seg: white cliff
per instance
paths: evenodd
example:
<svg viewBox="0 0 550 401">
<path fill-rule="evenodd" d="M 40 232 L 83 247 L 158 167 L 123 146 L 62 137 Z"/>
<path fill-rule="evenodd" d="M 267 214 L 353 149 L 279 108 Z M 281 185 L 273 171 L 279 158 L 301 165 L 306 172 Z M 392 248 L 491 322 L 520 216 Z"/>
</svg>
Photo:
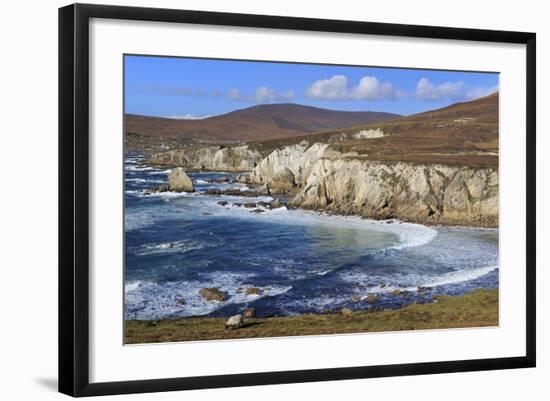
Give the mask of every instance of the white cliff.
<svg viewBox="0 0 550 401">
<path fill-rule="evenodd" d="M 155 165 L 178 166 L 193 170 L 230 171 L 251 171 L 262 158 L 262 156 L 258 151 L 250 149 L 247 145 L 241 145 L 237 146 L 196 146 L 169 151 L 161 153 L 153 154 L 147 162 Z"/>
<path fill-rule="evenodd" d="M 320 209 L 342 214 L 355 214 L 371 218 L 397 218 L 424 223 L 473 225 L 478 226 L 498 226 L 499 205 L 498 200 L 498 170 L 490 168 L 478 168 L 454 166 L 413 164 L 400 162 L 393 163 L 353 159 L 338 159 L 334 160 L 322 158 L 315 163 L 293 201 L 294 205 L 305 208 Z"/>
<path fill-rule="evenodd" d="M 273 193 L 290 193 L 295 194 L 292 204 L 299 207 L 323 210 L 341 214 L 355 214 L 371 218 L 397 218 L 418 222 L 438 224 L 457 224 L 483 226 L 498 226 L 498 170 L 493 168 L 477 168 L 465 166 L 450 166 L 439 164 L 417 164 L 401 162 L 386 162 L 370 160 L 351 154 L 342 154 L 330 148 L 328 144 L 316 143 L 309 147 L 306 142 L 273 151 L 254 168 L 248 179 L 253 183 L 266 184 Z"/>
<path fill-rule="evenodd" d="M 302 182 L 303 178 L 309 175 L 312 164 L 322 156 L 329 144 L 317 143 L 310 146 L 308 142 L 304 141 L 301 143 L 284 147 L 273 151 L 254 168 L 249 178 L 252 183 L 267 185 L 273 192 L 279 193 L 290 192 Z"/>
<path fill-rule="evenodd" d="M 261 185 L 272 194 L 293 194 L 292 204 L 297 207 L 322 210 L 340 214 L 354 214 L 376 219 L 395 218 L 430 224 L 453 224 L 498 227 L 499 207 L 499 182 L 498 169 L 436 164 L 423 164 L 369 160 L 367 156 L 360 156 L 354 153 L 342 154 L 326 143 L 309 143 L 305 141 L 297 144 L 282 147 L 273 151 L 263 159 L 258 151 L 249 149 L 247 145 L 232 147 L 211 146 L 167 152 L 152 156 L 151 161 L 195 169 L 234 171 L 252 171 L 239 179 L 249 183 Z"/>
</svg>

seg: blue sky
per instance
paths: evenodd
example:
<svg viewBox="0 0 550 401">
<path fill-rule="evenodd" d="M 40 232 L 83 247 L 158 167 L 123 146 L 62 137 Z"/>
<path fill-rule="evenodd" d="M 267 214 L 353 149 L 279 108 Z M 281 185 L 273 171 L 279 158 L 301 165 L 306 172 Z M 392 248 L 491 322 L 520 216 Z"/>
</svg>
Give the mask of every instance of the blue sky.
<svg viewBox="0 0 550 401">
<path fill-rule="evenodd" d="M 338 110 L 369 111 L 384 111 L 407 115 L 441 107 L 461 101 L 474 99 L 496 91 L 498 87 L 498 73 L 459 72 L 426 70 L 300 64 L 141 56 L 125 56 L 125 113 L 181 118 L 198 118 L 221 114 L 259 104 L 272 103 L 296 103 Z"/>
</svg>

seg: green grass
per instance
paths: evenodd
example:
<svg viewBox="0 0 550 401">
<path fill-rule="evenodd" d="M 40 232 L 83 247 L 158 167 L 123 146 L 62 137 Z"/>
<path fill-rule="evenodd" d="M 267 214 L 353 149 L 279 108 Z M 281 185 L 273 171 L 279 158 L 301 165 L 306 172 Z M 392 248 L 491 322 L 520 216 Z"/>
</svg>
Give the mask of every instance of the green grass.
<svg viewBox="0 0 550 401">
<path fill-rule="evenodd" d="M 224 339 L 270 337 L 348 333 L 392 331 L 495 326 L 499 325 L 498 302 L 498 289 L 479 289 L 468 294 L 455 297 L 435 297 L 434 302 L 427 304 L 413 304 L 397 310 L 369 311 L 360 311 L 349 314 L 336 313 L 330 314 L 307 314 L 298 316 L 261 318 L 254 319 L 245 327 L 233 330 L 226 330 L 224 326 L 226 319 L 202 317 L 152 321 L 127 320 L 125 326 L 125 344 Z"/>
</svg>

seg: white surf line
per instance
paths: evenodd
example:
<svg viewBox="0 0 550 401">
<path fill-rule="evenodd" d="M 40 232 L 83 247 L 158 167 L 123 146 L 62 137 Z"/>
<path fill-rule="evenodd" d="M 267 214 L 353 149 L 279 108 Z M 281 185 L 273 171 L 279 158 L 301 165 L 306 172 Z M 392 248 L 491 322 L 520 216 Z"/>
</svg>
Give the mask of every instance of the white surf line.
<svg viewBox="0 0 550 401">
<path fill-rule="evenodd" d="M 298 224 L 302 223 L 305 225 L 322 225 L 326 226 L 329 223 L 339 227 L 361 229 L 370 229 L 374 231 L 385 232 L 396 234 L 399 238 L 400 244 L 383 249 L 401 249 L 419 246 L 426 244 L 432 241 L 438 234 L 437 230 L 420 224 L 402 222 L 398 220 L 394 220 L 390 223 L 386 220 L 379 221 L 379 220 L 366 219 L 356 216 L 346 216 L 332 215 L 301 209 L 290 209 L 287 217 L 285 214 L 274 215 L 272 212 L 278 209 L 274 209 L 271 211 L 266 210 L 267 213 L 260 214 L 260 217 L 265 217 L 269 218 L 274 217 L 273 221 L 277 220 L 287 224 L 291 224 L 293 220 Z"/>
<path fill-rule="evenodd" d="M 224 274 L 221 279 L 200 281 L 195 280 L 171 282 L 162 284 L 147 280 L 137 280 L 125 283 L 125 300 L 127 308 L 139 308 L 133 312 L 127 311 L 127 315 L 139 319 L 156 319 L 174 315 L 184 317 L 205 315 L 229 305 L 244 305 L 262 298 L 282 294 L 290 290 L 292 286 L 271 285 L 267 286 L 257 286 L 248 283 L 253 279 L 254 275 L 232 275 Z M 225 301 L 207 301 L 199 294 L 200 288 L 215 287 L 229 296 Z M 261 290 L 261 294 L 247 295 L 244 288 L 256 287 Z M 183 305 L 176 304 L 179 299 L 185 300 Z"/>
<path fill-rule="evenodd" d="M 401 287 L 393 285 L 388 285 L 383 287 L 379 286 L 370 287 L 367 292 L 377 294 L 387 294 L 397 290 L 412 292 L 417 292 L 418 288 L 421 287 L 431 288 L 446 285 L 456 284 L 477 279 L 499 268 L 497 266 L 491 265 L 472 269 L 445 273 L 438 277 L 433 278 L 429 280 L 417 283 L 417 286 Z"/>
</svg>

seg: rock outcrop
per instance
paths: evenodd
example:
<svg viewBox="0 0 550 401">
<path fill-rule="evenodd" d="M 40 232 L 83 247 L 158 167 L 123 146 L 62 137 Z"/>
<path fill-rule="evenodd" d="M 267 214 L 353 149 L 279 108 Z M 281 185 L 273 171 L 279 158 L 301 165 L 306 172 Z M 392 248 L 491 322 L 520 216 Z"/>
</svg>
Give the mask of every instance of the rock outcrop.
<svg viewBox="0 0 550 401">
<path fill-rule="evenodd" d="M 244 319 L 242 315 L 240 313 L 239 315 L 235 315 L 230 317 L 225 324 L 225 328 L 228 329 L 237 329 L 243 327 L 245 323 L 244 324 Z"/>
<path fill-rule="evenodd" d="M 359 156 L 355 154 L 343 154 L 331 148 L 329 144 L 317 143 L 310 145 L 305 141 L 299 144 L 284 147 L 274 151 L 259 163 L 245 180 L 251 183 L 267 185 L 271 193 L 290 193 L 294 195 L 292 206 L 327 211 L 340 214 L 354 214 L 377 219 L 398 218 L 410 221 L 432 224 L 451 224 L 498 227 L 499 203 L 498 169 L 436 164 L 425 164 L 368 160 L 368 156 Z"/>
<path fill-rule="evenodd" d="M 168 190 L 176 192 L 193 192 L 194 190 L 193 184 L 191 179 L 187 175 L 183 168 L 177 167 L 171 171 L 168 177 Z"/>
<path fill-rule="evenodd" d="M 397 217 L 401 219 L 423 223 L 442 224 L 455 224 L 481 226 L 498 226 L 499 201 L 498 170 L 491 168 L 479 168 L 452 166 L 446 166 L 438 164 L 428 165 L 397 162 L 393 163 L 345 158 L 333 159 L 321 158 L 311 166 L 310 173 L 304 181 L 299 192 L 293 200 L 293 204 L 299 207 L 324 210 L 341 214 L 355 214 L 370 218 L 384 219 Z"/>
<path fill-rule="evenodd" d="M 316 143 L 310 146 L 308 142 L 304 141 L 298 144 L 287 146 L 273 151 L 256 166 L 248 178 L 251 183 L 267 185 L 271 193 L 288 193 L 293 191 L 302 182 L 303 178 L 308 176 L 310 172 L 310 166 L 322 156 L 329 144 L 320 143 Z"/>
<path fill-rule="evenodd" d="M 355 139 L 368 139 L 379 138 L 385 136 L 384 132 L 379 128 L 375 129 L 371 129 L 361 130 L 351 136 Z"/>
<path fill-rule="evenodd" d="M 203 288 L 199 290 L 199 295 L 203 298 L 208 301 L 217 301 L 222 302 L 226 300 L 226 294 L 217 288 L 213 287 L 214 288 Z"/>
<path fill-rule="evenodd" d="M 262 159 L 258 151 L 249 149 L 248 145 L 232 147 L 208 147 L 171 151 L 152 156 L 152 160 L 158 163 L 186 166 L 195 169 L 234 171 L 252 171 L 238 177 L 237 181 L 261 186 L 262 193 L 293 195 L 292 206 L 326 211 L 339 214 L 353 214 L 376 219 L 398 218 L 409 221 L 431 224 L 450 224 L 493 227 L 498 226 L 499 210 L 499 180 L 497 168 L 393 161 L 370 160 L 368 154 L 342 153 L 329 143 L 303 141 L 274 150 Z M 372 130 L 361 134 L 369 137 L 383 135 L 381 131 Z M 182 188 L 182 182 L 175 188 Z"/>
<path fill-rule="evenodd" d="M 250 149 L 248 145 L 230 146 L 191 146 L 184 148 L 154 154 L 148 159 L 148 164 L 167 166 L 178 166 L 193 170 L 228 171 L 251 171 L 257 164 L 262 159 L 262 155 L 256 150 Z"/>
</svg>

